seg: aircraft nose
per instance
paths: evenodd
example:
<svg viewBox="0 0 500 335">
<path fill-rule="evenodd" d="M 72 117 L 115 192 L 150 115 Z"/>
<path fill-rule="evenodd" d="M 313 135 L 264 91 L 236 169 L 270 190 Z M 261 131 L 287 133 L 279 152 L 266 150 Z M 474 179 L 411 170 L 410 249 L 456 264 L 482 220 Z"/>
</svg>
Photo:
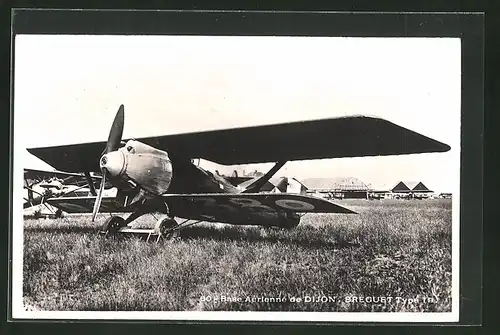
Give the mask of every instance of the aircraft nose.
<svg viewBox="0 0 500 335">
<path fill-rule="evenodd" d="M 104 168 L 113 176 L 117 176 L 122 174 L 125 170 L 125 157 L 121 151 L 115 151 L 109 153 L 102 156 L 100 162 L 100 169 Z"/>
</svg>

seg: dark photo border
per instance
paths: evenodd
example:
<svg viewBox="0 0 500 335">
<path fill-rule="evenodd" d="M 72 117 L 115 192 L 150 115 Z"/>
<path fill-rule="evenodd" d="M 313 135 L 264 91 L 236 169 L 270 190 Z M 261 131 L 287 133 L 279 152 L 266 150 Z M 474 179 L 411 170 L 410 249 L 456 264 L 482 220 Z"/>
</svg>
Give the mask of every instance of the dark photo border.
<svg viewBox="0 0 500 335">
<path fill-rule="evenodd" d="M 482 323 L 482 318 L 483 180 L 484 58 L 484 13 L 409 13 L 351 12 L 286 12 L 228 11 L 167 11 L 85 10 L 14 9 L 11 18 L 12 30 L 10 119 L 15 122 L 13 107 L 13 80 L 15 68 L 15 54 L 14 35 L 19 34 L 34 34 L 179 35 L 223 35 L 330 36 L 365 37 L 461 37 L 462 65 L 461 138 L 460 217 L 460 321 L 455 324 L 467 325 L 477 325 Z M 9 228 L 9 263 L 8 319 L 11 320 L 12 232 Z M 12 197 L 13 147 L 11 141 L 9 147 L 10 158 L 9 163 L 10 175 L 9 190 Z M 9 227 L 12 225 L 12 198 L 9 204 Z M 222 323 L 219 321 L 196 321 L 191 323 Z M 153 321 L 135 320 L 131 323 L 148 323 Z M 35 320 L 41 323 L 61 320 Z M 161 323 L 187 323 L 168 320 Z M 14 129 L 12 121 L 10 127 L 11 139 Z M 262 322 L 244 322 L 235 323 L 262 324 Z M 29 320 L 13 319 L 17 322 L 24 322 Z M 104 322 L 99 320 L 87 320 L 91 322 Z M 264 322 L 272 325 L 276 322 Z"/>
</svg>

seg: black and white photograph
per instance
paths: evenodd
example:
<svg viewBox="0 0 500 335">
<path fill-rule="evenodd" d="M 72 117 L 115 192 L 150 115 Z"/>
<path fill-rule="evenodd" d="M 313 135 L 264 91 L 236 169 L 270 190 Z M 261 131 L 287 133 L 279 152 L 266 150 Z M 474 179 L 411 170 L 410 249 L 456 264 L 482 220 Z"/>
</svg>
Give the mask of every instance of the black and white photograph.
<svg viewBox="0 0 500 335">
<path fill-rule="evenodd" d="M 48 319 L 232 320 L 236 321 L 457 322 L 459 314 L 461 101 L 461 38 L 399 37 L 149 35 L 88 34 L 16 34 L 14 42 L 14 193 L 12 237 L 12 314 L 14 318 Z"/>
</svg>

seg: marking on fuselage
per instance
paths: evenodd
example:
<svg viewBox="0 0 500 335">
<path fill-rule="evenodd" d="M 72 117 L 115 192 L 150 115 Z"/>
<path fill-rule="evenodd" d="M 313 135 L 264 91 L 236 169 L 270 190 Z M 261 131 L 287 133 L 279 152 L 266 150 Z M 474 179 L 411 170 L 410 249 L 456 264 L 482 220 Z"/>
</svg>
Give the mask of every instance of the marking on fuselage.
<svg viewBox="0 0 500 335">
<path fill-rule="evenodd" d="M 246 211 L 255 212 L 276 212 L 276 209 L 268 206 L 266 205 L 256 205 L 254 206 L 244 206 L 244 208 Z"/>
<path fill-rule="evenodd" d="M 191 198 L 192 202 L 198 205 L 206 206 L 210 206 L 215 204 L 216 203 L 216 199 L 210 198 Z"/>
<path fill-rule="evenodd" d="M 258 200 L 246 198 L 233 198 L 229 200 L 229 202 L 245 207 L 259 206 L 263 205 Z"/>
<path fill-rule="evenodd" d="M 238 212 L 235 208 L 229 205 L 219 204 L 221 205 L 217 205 L 209 206 L 217 210 L 219 210 L 223 212 L 227 212 L 236 213 Z"/>
<path fill-rule="evenodd" d="M 297 200 L 281 199 L 280 200 L 276 200 L 275 203 L 279 206 L 286 209 L 295 210 L 314 210 L 315 206 L 309 203 Z"/>
</svg>

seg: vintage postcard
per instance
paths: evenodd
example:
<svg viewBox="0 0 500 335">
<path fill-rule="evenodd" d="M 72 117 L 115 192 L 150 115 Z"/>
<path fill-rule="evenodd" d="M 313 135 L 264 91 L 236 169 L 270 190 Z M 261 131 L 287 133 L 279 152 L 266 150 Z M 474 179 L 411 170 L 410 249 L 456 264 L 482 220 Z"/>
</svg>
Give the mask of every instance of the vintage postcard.
<svg viewBox="0 0 500 335">
<path fill-rule="evenodd" d="M 457 322 L 459 313 L 459 272 L 461 113 L 461 40 L 457 38 L 409 38 L 274 36 L 16 34 L 14 44 L 14 192 L 12 238 L 12 317 L 24 319 L 105 319 L 354 322 Z"/>
</svg>

